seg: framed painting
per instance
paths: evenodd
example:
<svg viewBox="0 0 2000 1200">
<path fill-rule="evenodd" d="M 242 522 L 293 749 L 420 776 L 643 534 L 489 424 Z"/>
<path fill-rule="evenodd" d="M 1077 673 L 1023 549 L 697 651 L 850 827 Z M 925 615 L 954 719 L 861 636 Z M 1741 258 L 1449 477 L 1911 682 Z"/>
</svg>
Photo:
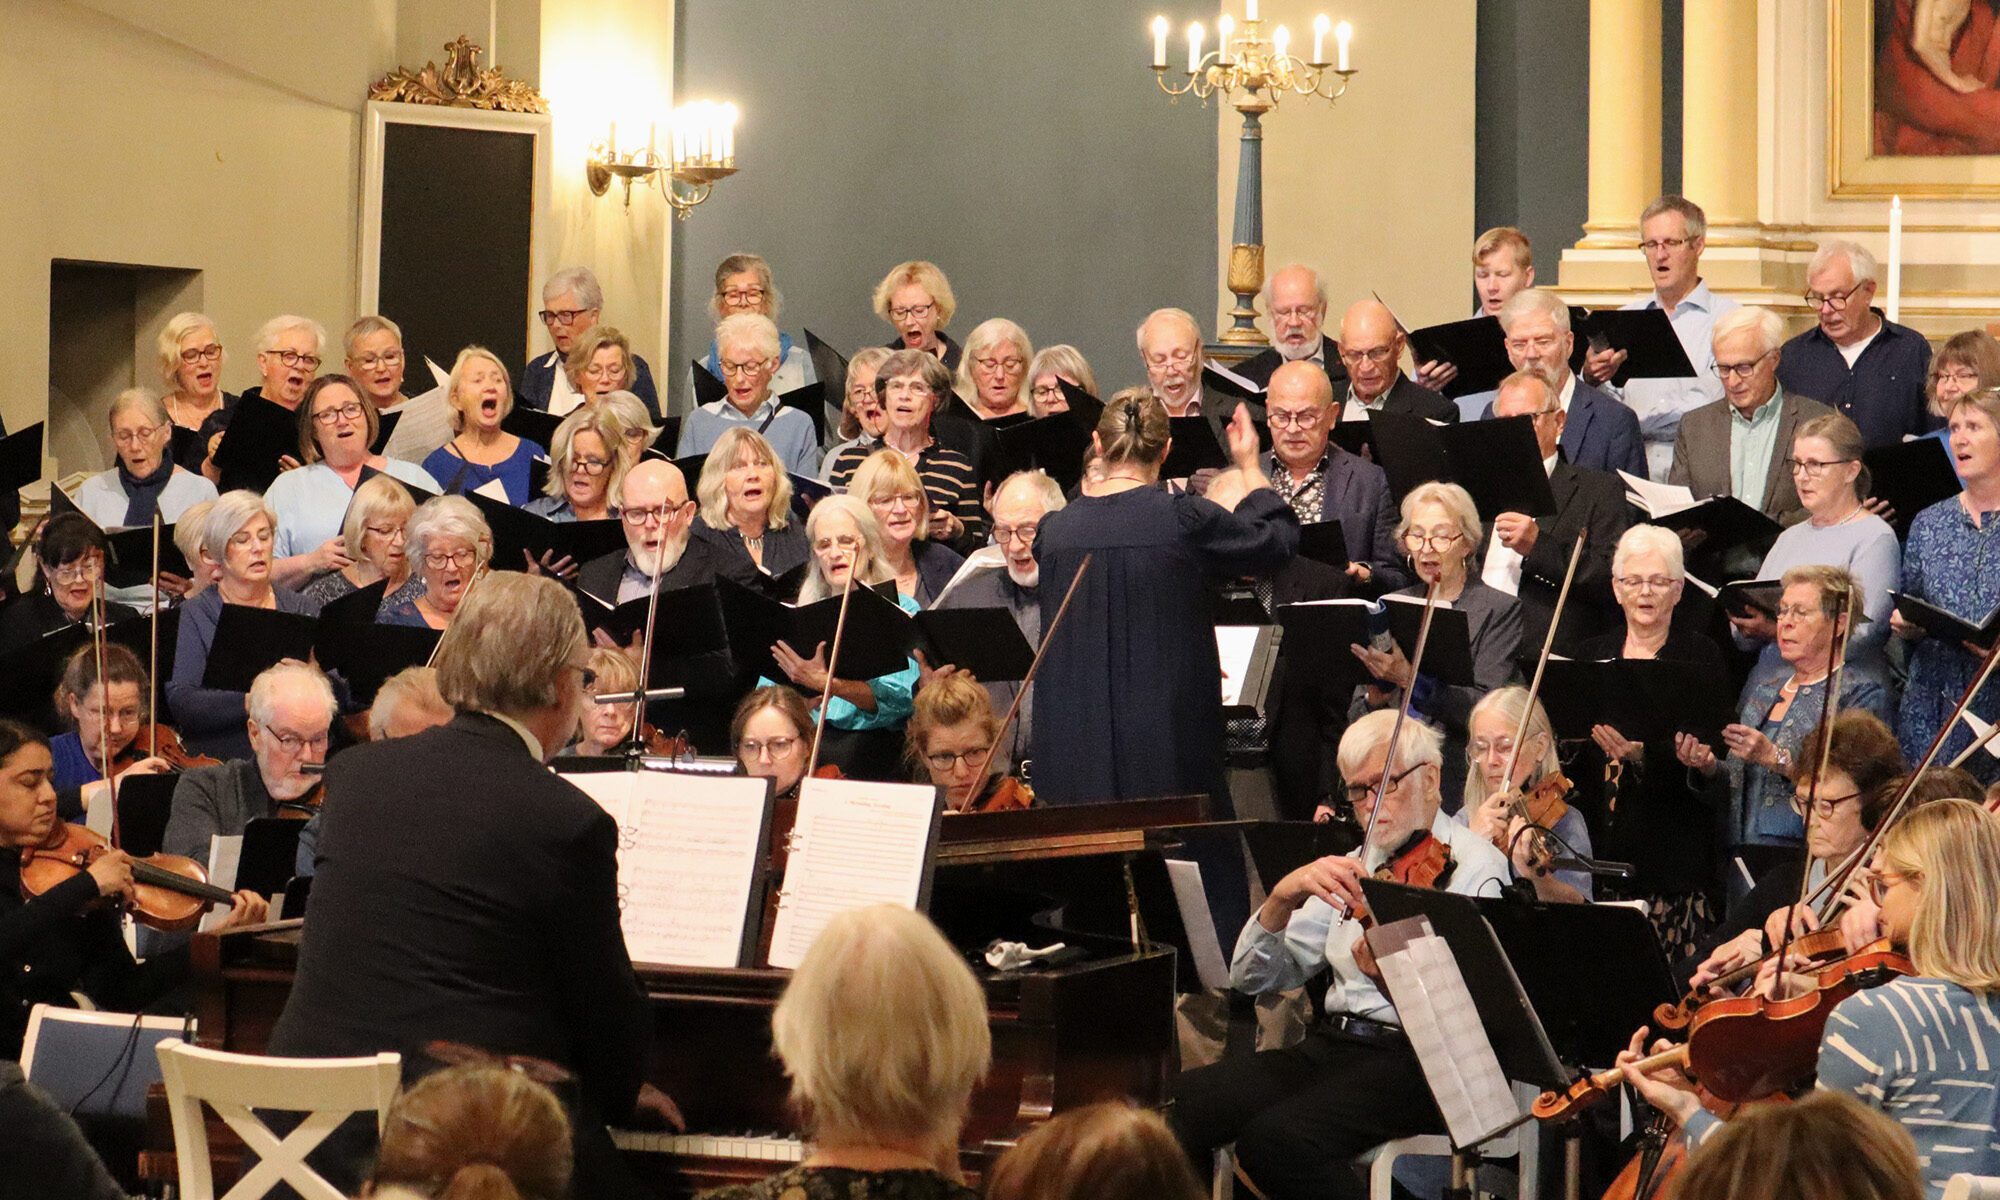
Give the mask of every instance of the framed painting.
<svg viewBox="0 0 2000 1200">
<path fill-rule="evenodd" d="M 1953 200 L 2000 196 L 2000 15 L 1987 0 L 1829 0 L 1829 193 L 1835 197 L 1886 196 Z"/>
</svg>

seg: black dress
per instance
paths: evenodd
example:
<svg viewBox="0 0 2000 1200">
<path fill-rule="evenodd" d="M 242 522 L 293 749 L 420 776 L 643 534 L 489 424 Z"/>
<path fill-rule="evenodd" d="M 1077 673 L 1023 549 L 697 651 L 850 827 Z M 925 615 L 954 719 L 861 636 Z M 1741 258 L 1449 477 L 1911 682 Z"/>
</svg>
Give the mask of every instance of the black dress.
<svg viewBox="0 0 2000 1200">
<path fill-rule="evenodd" d="M 1252 492 L 1233 513 L 1205 499 L 1148 487 L 1101 497 L 1085 497 L 1043 519 L 1036 542 L 1044 630 L 1049 627 L 1087 553 L 1093 559 L 1037 677 L 1033 775 L 1037 796 L 1051 804 L 1209 794 L 1227 811 L 1219 659 L 1209 607 L 1208 582 L 1212 576 L 1237 576 L 1275 571 L 1298 551 L 1298 520 L 1289 505 L 1268 488 Z"/>
</svg>

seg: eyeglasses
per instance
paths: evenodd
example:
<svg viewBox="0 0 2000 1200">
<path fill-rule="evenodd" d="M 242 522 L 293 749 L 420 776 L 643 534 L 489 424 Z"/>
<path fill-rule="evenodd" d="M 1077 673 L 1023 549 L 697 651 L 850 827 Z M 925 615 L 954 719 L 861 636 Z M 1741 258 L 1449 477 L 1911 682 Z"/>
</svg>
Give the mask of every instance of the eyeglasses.
<svg viewBox="0 0 2000 1200">
<path fill-rule="evenodd" d="M 802 738 L 787 736 L 782 736 L 762 740 L 744 739 L 738 742 L 739 756 L 743 759 L 768 759 L 775 760 L 786 757 L 802 745 Z"/>
<path fill-rule="evenodd" d="M 1844 304 L 1863 284 L 1858 282 L 1846 290 L 1836 293 L 1821 293 L 1810 291 L 1803 293 L 1802 298 L 1808 307 L 1816 309 L 1832 306 L 1836 307 Z"/>
<path fill-rule="evenodd" d="M 1758 369 L 1776 351 L 1771 351 L 1746 362 L 1728 364 L 1717 362 L 1715 366 L 1718 375 L 1723 378 L 1737 378 L 1746 379 L 1752 377 Z"/>
<path fill-rule="evenodd" d="M 1817 478 L 1823 476 L 1828 470 L 1836 465 L 1858 461 L 1851 458 L 1845 458 L 1825 461 L 1803 460 L 1788 458 L 1784 462 L 1791 473 L 1809 478 Z"/>
<path fill-rule="evenodd" d="M 1939 382 L 1948 382 L 1961 386 L 1970 387 L 1975 386 L 1979 383 L 1980 377 L 1976 371 L 1963 369 L 1939 370 L 1934 377 Z"/>
<path fill-rule="evenodd" d="M 1289 428 L 1307 432 L 1317 429 L 1322 421 L 1324 414 L 1318 410 L 1291 412 L 1269 410 L 1267 416 L 1269 425 L 1273 428 Z"/>
<path fill-rule="evenodd" d="M 101 705 L 95 704 L 78 705 L 78 712 L 94 721 L 109 723 L 120 727 L 136 724 L 140 716 L 140 710 L 137 705 L 121 707 L 107 713 Z"/>
<path fill-rule="evenodd" d="M 736 306 L 761 304 L 767 294 L 762 287 L 728 290 L 721 293 L 721 299 L 726 305 Z"/>
<path fill-rule="evenodd" d="M 1058 384 L 1037 385 L 1031 389 L 1031 396 L 1038 401 L 1052 401 L 1064 398 L 1064 392 L 1062 386 Z"/>
<path fill-rule="evenodd" d="M 1475 739 L 1468 743 L 1467 751 L 1469 759 L 1478 760 L 1496 754 L 1504 757 L 1513 753 L 1515 744 L 1510 736 L 1496 739 Z"/>
<path fill-rule="evenodd" d="M 856 535 L 838 535 L 833 537 L 818 539 L 814 544 L 814 550 L 820 554 L 836 548 L 851 551 L 858 550 L 863 544 L 862 539 Z"/>
<path fill-rule="evenodd" d="M 1780 605 L 1776 612 L 1776 616 L 1779 620 L 1804 621 L 1817 617 L 1822 617 L 1826 615 L 1823 609 L 1818 606 Z"/>
<path fill-rule="evenodd" d="M 57 566 L 44 566 L 44 572 L 56 583 L 65 584 L 97 579 L 102 575 L 103 563 L 101 557 L 94 552 L 73 562 Z"/>
<path fill-rule="evenodd" d="M 1809 807 L 1813 814 L 1822 819 L 1831 818 L 1839 805 L 1860 798 L 1860 792 L 1837 797 L 1817 797 L 1808 805 L 1806 797 L 1795 793 L 1790 802 L 1794 812 L 1802 816 L 1807 815 Z"/>
<path fill-rule="evenodd" d="M 1367 799 L 1382 785 L 1379 777 L 1377 781 L 1349 783 L 1345 787 L 1345 792 L 1350 805 L 1358 804 Z M 1394 789 L 1406 778 L 1425 764 L 1418 763 L 1389 778 L 1384 792 Z"/>
<path fill-rule="evenodd" d="M 1354 350 L 1343 347 L 1338 354 L 1343 361 L 1352 363 L 1364 361 L 1377 366 L 1388 364 L 1396 355 L 1400 348 L 1393 344 Z"/>
<path fill-rule="evenodd" d="M 921 507 L 925 499 L 922 494 L 905 492 L 874 498 L 869 501 L 870 506 L 892 511 L 899 507 L 913 510 Z"/>
<path fill-rule="evenodd" d="M 406 359 L 403 350 L 395 350 L 379 353 L 371 353 L 352 360 L 356 366 L 364 370 L 372 370 L 384 367 L 393 367 L 402 365 Z"/>
<path fill-rule="evenodd" d="M 578 457 L 573 460 L 572 469 L 579 471 L 588 476 L 596 477 L 602 475 L 608 469 L 610 462 L 604 459 L 590 456 L 588 457 Z"/>
<path fill-rule="evenodd" d="M 133 429 L 115 431 L 112 436 L 115 443 L 122 446 L 139 445 L 151 441 L 164 426 L 154 425 L 140 427 Z"/>
<path fill-rule="evenodd" d="M 625 524 L 635 527 L 642 527 L 655 521 L 665 523 L 680 515 L 691 502 L 681 504 L 672 504 L 643 508 L 628 507 L 621 510 L 620 517 Z"/>
<path fill-rule="evenodd" d="M 351 402 L 339 407 L 320 410 L 313 413 L 312 420 L 319 425 L 333 425 L 343 420 L 360 420 L 364 415 L 364 408 L 358 403 Z"/>
<path fill-rule="evenodd" d="M 1416 531 L 1410 531 L 1404 535 L 1405 544 L 1411 548 L 1438 551 L 1447 549 L 1464 539 L 1464 534 L 1456 531 L 1444 534 L 1427 535 Z"/>
<path fill-rule="evenodd" d="M 1869 887 L 1871 898 L 1878 907 L 1882 906 L 1889 891 L 1902 884 L 1916 884 L 1922 877 L 1918 875 L 1904 875 L 1883 871 L 1875 874 L 1870 878 Z"/>
<path fill-rule="evenodd" d="M 540 310 L 538 315 L 545 325 L 568 327 L 584 314 L 596 311 L 592 309 L 551 310 Z"/>
<path fill-rule="evenodd" d="M 1012 374 L 1024 370 L 1027 364 L 1023 359 L 1017 357 L 995 358 L 988 356 L 975 356 L 972 360 L 974 368 L 981 371 L 989 371 L 998 370 L 1005 374 Z"/>
<path fill-rule="evenodd" d="M 963 751 L 931 753 L 924 756 L 931 769 L 940 772 L 954 770 L 961 762 L 970 766 L 984 759 L 991 749 L 991 745 Z"/>
<path fill-rule="evenodd" d="M 1558 343 L 1559 338 L 1553 334 L 1530 338 L 1507 338 L 1504 343 L 1506 350 L 1515 353 L 1545 353 L 1553 350 Z"/>
<path fill-rule="evenodd" d="M 1017 526 L 995 525 L 993 529 L 994 542 L 1003 545 L 1017 540 L 1026 545 L 1032 545 L 1039 530 L 1038 524 L 1028 524 Z"/>
<path fill-rule="evenodd" d="M 769 365 L 770 359 L 757 359 L 746 362 L 734 362 L 723 360 L 719 363 L 722 373 L 726 376 L 750 376 Z"/>
<path fill-rule="evenodd" d="M 273 350 L 262 352 L 274 355 L 287 367 L 304 367 L 310 370 L 316 370 L 322 363 L 321 357 L 313 354 L 306 354 L 290 350 Z"/>
<path fill-rule="evenodd" d="M 469 547 L 454 551 L 426 552 L 423 557 L 426 566 L 441 569 L 447 566 L 462 568 L 472 565 L 477 559 L 477 552 Z"/>
<path fill-rule="evenodd" d="M 192 365 L 206 361 L 219 361 L 224 349 L 218 344 L 212 343 L 204 346 L 183 349 L 178 353 L 182 363 Z"/>
<path fill-rule="evenodd" d="M 1688 244 L 1694 239 L 1688 238 L 1666 238 L 1664 239 L 1652 239 L 1639 242 L 1637 246 L 1642 252 L 1652 253 L 1664 250 L 1676 250 Z"/>
<path fill-rule="evenodd" d="M 1197 351 L 1182 348 L 1161 353 L 1148 353 L 1144 356 L 1149 365 L 1160 366 L 1171 364 L 1184 365 L 1194 362 Z"/>
<path fill-rule="evenodd" d="M 1272 309 L 1271 316 L 1275 321 L 1309 323 L 1317 325 L 1322 315 L 1322 309 L 1318 304 Z"/>
<path fill-rule="evenodd" d="M 407 540 L 406 526 L 399 524 L 394 525 L 368 525 L 364 527 L 366 533 L 388 541 L 401 540 Z"/>
<path fill-rule="evenodd" d="M 328 745 L 328 733 L 325 729 L 315 735 L 307 736 L 278 729 L 273 726 L 260 722 L 261 727 L 278 745 L 287 755 L 296 755 L 309 747 L 318 751 L 324 751 Z"/>
<path fill-rule="evenodd" d="M 1629 591 L 1642 592 L 1663 593 L 1670 590 L 1678 581 L 1665 577 L 1618 576 L 1615 582 Z"/>
<path fill-rule="evenodd" d="M 606 364 L 594 363 L 585 367 L 582 373 L 585 377 L 601 381 L 614 381 L 623 379 L 627 373 L 623 362 Z"/>
<path fill-rule="evenodd" d="M 922 319 L 929 316 L 937 306 L 934 302 L 889 308 L 891 320 L 900 321 L 908 319 Z"/>
</svg>

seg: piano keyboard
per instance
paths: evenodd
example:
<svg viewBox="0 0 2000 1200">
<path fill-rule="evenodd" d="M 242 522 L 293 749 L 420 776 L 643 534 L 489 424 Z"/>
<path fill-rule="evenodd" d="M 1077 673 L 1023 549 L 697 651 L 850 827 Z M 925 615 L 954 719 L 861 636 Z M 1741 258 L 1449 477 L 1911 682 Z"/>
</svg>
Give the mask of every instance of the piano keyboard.
<svg viewBox="0 0 2000 1200">
<path fill-rule="evenodd" d="M 755 1162 L 794 1163 L 803 1161 L 807 1153 L 804 1140 L 792 1136 L 659 1133 L 612 1128 L 609 1132 L 616 1147 L 622 1151 Z"/>
</svg>

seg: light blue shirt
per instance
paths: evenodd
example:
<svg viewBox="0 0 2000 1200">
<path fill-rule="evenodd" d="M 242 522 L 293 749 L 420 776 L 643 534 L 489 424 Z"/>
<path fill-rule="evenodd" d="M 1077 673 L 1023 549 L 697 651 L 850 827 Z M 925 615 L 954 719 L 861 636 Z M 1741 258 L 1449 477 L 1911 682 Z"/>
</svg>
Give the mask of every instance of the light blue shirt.
<svg viewBox="0 0 2000 1200">
<path fill-rule="evenodd" d="M 264 498 L 278 519 L 274 554 L 281 559 L 310 552 L 329 539 L 339 535 L 354 492 L 332 468 L 321 462 L 284 472 L 268 488 Z M 435 479 L 420 466 L 398 459 L 384 459 L 383 472 L 398 480 L 435 493 L 443 490 Z"/>
<path fill-rule="evenodd" d="M 1331 967 L 1335 978 L 1325 997 L 1324 1011 L 1400 1024 L 1393 1005 L 1377 984 L 1356 965 L 1353 949 L 1364 928 L 1317 895 L 1292 914 L 1282 934 L 1267 930 L 1254 913 L 1239 937 L 1231 964 L 1231 984 L 1236 990 L 1256 994 L 1298 988 L 1324 964 Z M 1431 832 L 1445 842 L 1455 864 L 1445 891 L 1459 895 L 1496 897 L 1511 878 L 1510 864 L 1491 843 L 1439 812 Z M 1380 866 L 1386 855 L 1370 846 L 1361 862 L 1371 871 Z"/>
<path fill-rule="evenodd" d="M 1775 453 L 1783 398 L 1782 388 L 1777 388 L 1770 399 L 1746 420 L 1733 405 L 1729 407 L 1731 494 L 1753 510 L 1761 510 L 1764 504 L 1772 458 Z"/>
<path fill-rule="evenodd" d="M 1650 477 L 1664 482 L 1671 467 L 1673 448 L 1683 414 L 1724 397 L 1724 389 L 1715 368 L 1711 339 L 1715 318 L 1740 306 L 1734 299 L 1715 296 L 1701 279 L 1676 308 L 1669 319 L 1696 374 L 1691 378 L 1630 379 L 1621 389 L 1607 382 L 1599 388 L 1629 406 L 1637 415 L 1646 447 Z M 1621 307 L 1625 311 L 1661 308 L 1657 293 Z M 1739 490 L 1736 495 L 1754 508 L 1759 506 Z"/>
<path fill-rule="evenodd" d="M 79 510 L 106 530 L 123 527 L 130 502 L 120 480 L 118 469 L 114 467 L 89 478 L 75 493 L 74 500 Z M 195 504 L 217 499 L 217 488 L 205 477 L 176 465 L 157 502 L 162 524 L 175 524 L 184 512 Z M 107 602 L 128 604 L 148 614 L 155 606 L 153 588 L 149 582 L 130 587 L 107 588 L 105 594 Z"/>
<path fill-rule="evenodd" d="M 802 411 L 782 406 L 774 394 L 747 417 L 726 399 L 699 406 L 688 413 L 684 421 L 675 454 L 679 458 L 706 453 L 728 428 L 746 425 L 755 430 L 769 422 L 760 432 L 771 445 L 781 466 L 791 474 L 809 479 L 817 477 L 820 458 L 816 429 L 810 417 Z"/>
</svg>

